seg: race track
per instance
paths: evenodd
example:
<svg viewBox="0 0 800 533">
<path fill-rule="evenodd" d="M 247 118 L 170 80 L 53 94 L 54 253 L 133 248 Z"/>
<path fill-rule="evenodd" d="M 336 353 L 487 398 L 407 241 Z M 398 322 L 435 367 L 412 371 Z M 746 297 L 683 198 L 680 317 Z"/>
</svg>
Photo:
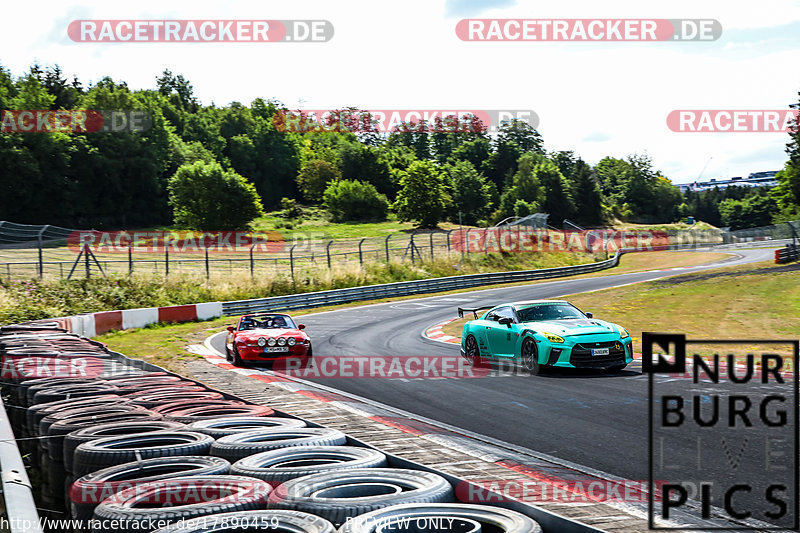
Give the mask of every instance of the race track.
<svg viewBox="0 0 800 533">
<path fill-rule="evenodd" d="M 648 479 L 647 440 L 647 378 L 640 373 L 639 360 L 615 375 L 593 372 L 549 372 L 541 376 L 504 376 L 475 379 L 313 379 L 309 380 L 439 421 L 628 479 L 643 480 Z M 721 263 L 699 267 L 574 279 L 510 287 L 494 288 L 310 314 L 301 319 L 313 341 L 315 356 L 366 355 L 398 356 L 457 355 L 460 347 L 426 339 L 421 334 L 427 327 L 455 316 L 457 306 L 480 306 L 527 299 L 550 298 L 704 270 Z M 725 266 L 769 260 L 773 257 L 773 249 L 736 251 L 738 255 L 724 261 Z M 670 331 L 669 318 L 653 310 L 652 331 Z M 218 333 L 210 340 L 213 346 L 224 354 L 224 336 Z M 765 477 L 762 469 L 743 473 L 753 480 Z M 711 310 L 703 310 L 698 320 L 712 319 Z M 693 453 L 692 444 L 688 438 L 686 449 L 674 453 Z M 678 382 L 671 385 L 682 391 L 686 384 Z"/>
</svg>

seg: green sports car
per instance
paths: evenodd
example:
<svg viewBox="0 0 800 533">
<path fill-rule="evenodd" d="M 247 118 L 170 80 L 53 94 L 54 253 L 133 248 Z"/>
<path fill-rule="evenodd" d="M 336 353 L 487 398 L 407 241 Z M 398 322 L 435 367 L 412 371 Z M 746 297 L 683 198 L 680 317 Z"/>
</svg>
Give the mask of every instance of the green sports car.
<svg viewBox="0 0 800 533">
<path fill-rule="evenodd" d="M 593 318 L 592 313 L 584 313 L 568 302 L 559 300 L 537 300 L 502 304 L 494 307 L 458 308 L 459 317 L 463 317 L 464 312 L 472 312 L 475 319 L 467 322 L 463 328 L 461 343 L 461 354 L 475 365 L 482 360 L 518 362 L 531 373 L 536 374 L 544 367 L 580 368 L 603 369 L 614 371 L 620 370 L 633 360 L 632 342 L 628 330 L 618 325 Z M 477 313 L 486 310 L 479 318 Z"/>
</svg>

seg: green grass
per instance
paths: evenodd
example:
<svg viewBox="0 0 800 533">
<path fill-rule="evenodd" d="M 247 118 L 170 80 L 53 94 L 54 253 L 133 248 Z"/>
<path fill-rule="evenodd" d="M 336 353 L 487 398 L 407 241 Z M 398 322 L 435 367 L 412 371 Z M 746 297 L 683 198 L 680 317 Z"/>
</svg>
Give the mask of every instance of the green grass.
<svg viewBox="0 0 800 533">
<path fill-rule="evenodd" d="M 187 304 L 211 301 L 237 300 L 439 277 L 463 274 L 556 267 L 591 262 L 593 258 L 584 254 L 554 253 L 493 254 L 470 254 L 463 264 L 459 264 L 460 256 L 456 254 L 424 263 L 396 262 L 335 265 L 333 269 L 321 268 L 311 272 L 298 272 L 293 282 L 287 271 L 259 273 L 254 279 L 246 272 L 213 275 L 210 280 L 193 276 L 170 276 L 167 280 L 157 275 L 146 274 L 125 276 L 96 277 L 70 281 L 57 279 L 0 281 L 0 324 L 100 311 Z"/>
<path fill-rule="evenodd" d="M 796 339 L 800 326 L 800 269 L 795 265 L 781 266 L 765 262 L 726 269 L 718 269 L 645 283 L 566 297 L 581 309 L 592 311 L 596 317 L 623 325 L 631 332 L 636 350 L 640 351 L 641 332 L 685 333 L 689 339 Z"/>
<path fill-rule="evenodd" d="M 226 325 L 233 322 L 232 317 L 222 317 L 210 321 L 194 322 L 179 324 L 163 324 L 153 325 L 145 328 L 111 332 L 95 337 L 99 341 L 104 343 L 112 350 L 126 355 L 130 357 L 140 359 L 178 373 L 186 373 L 184 362 L 201 358 L 203 357 L 189 352 L 185 348 L 191 344 L 200 344 L 210 335 L 220 330 Z"/>
<path fill-rule="evenodd" d="M 662 251 L 624 254 L 620 259 L 619 267 L 594 273 L 571 277 L 572 279 L 622 274 L 645 271 L 655 269 L 695 266 L 721 260 L 731 255 L 726 253 L 706 252 L 676 252 Z M 446 324 L 443 328 L 443 332 L 460 339 L 463 325 L 470 317 L 466 317 Z"/>
<path fill-rule="evenodd" d="M 393 233 L 409 233 L 413 231 L 415 226 L 412 222 L 399 222 L 392 213 L 386 221 L 374 222 L 353 222 L 335 223 L 330 221 L 327 213 L 319 207 L 303 207 L 303 217 L 291 219 L 281 217 L 281 211 L 271 212 L 253 222 L 253 231 L 276 231 L 281 233 L 286 240 L 291 240 L 296 236 L 309 237 L 313 232 L 313 239 L 351 239 L 377 237 L 384 237 Z M 439 229 L 447 230 L 457 228 L 457 224 L 444 222 L 439 224 Z M 427 233 L 427 230 L 419 230 L 420 233 Z"/>
</svg>

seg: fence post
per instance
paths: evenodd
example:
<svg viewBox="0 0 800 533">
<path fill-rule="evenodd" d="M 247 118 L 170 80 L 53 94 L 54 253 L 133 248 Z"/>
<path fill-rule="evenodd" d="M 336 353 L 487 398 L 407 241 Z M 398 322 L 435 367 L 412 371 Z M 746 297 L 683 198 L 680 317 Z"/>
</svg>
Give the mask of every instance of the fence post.
<svg viewBox="0 0 800 533">
<path fill-rule="evenodd" d="M 86 277 L 88 280 L 91 276 L 90 270 L 89 253 L 89 245 L 85 243 L 84 248 L 84 250 L 85 268 Z"/>
<path fill-rule="evenodd" d="M 366 238 L 362 238 L 360 241 L 358 246 L 359 250 L 359 262 L 363 267 L 363 265 L 362 244 Z"/>
<path fill-rule="evenodd" d="M 209 255 L 208 248 L 209 247 L 205 246 L 205 242 L 204 240 L 205 259 L 205 263 L 206 275 L 207 279 L 210 279 L 210 274 Z"/>
<path fill-rule="evenodd" d="M 169 255 L 168 246 L 165 246 L 165 278 L 168 277 L 169 273 Z"/>
<path fill-rule="evenodd" d="M 389 249 L 389 241 L 391 237 L 390 233 L 385 239 L 385 254 L 386 262 L 388 263 L 390 262 Z"/>
<path fill-rule="evenodd" d="M 290 270 L 293 283 L 293 285 L 295 281 L 294 270 L 294 264 L 293 253 L 296 245 L 292 245 L 290 249 Z"/>
<path fill-rule="evenodd" d="M 326 246 L 327 263 L 328 265 L 329 270 L 332 268 L 331 263 L 330 247 L 333 241 L 331 239 Z"/>
<path fill-rule="evenodd" d="M 42 238 L 43 234 L 50 225 L 44 225 L 38 233 L 37 237 L 38 245 L 38 253 L 39 275 L 39 279 L 43 279 L 43 240 Z"/>
<path fill-rule="evenodd" d="M 462 252 L 462 260 L 463 260 L 465 252 L 468 256 L 469 252 L 469 233 L 471 229 L 472 228 L 468 228 L 464 233 L 463 235 Z"/>
<path fill-rule="evenodd" d="M 451 251 L 451 235 L 454 230 L 450 229 L 452 230 L 448 230 L 447 235 L 447 247 L 448 257 Z"/>
<path fill-rule="evenodd" d="M 254 277 L 254 249 L 255 245 L 252 245 L 249 252 L 250 262 L 250 268 L 251 278 Z"/>
<path fill-rule="evenodd" d="M 410 242 L 411 256 L 412 264 L 415 264 L 415 252 L 414 254 L 415 249 L 414 236 L 417 230 L 415 228 L 410 235 Z"/>
<path fill-rule="evenodd" d="M 129 246 L 128 254 L 129 270 L 128 275 L 131 276 L 133 272 L 132 248 L 132 243 L 130 243 Z"/>
<path fill-rule="evenodd" d="M 433 230 L 429 235 L 430 250 L 431 256 L 431 262 L 434 258 L 434 245 L 433 240 L 434 234 Z"/>
</svg>

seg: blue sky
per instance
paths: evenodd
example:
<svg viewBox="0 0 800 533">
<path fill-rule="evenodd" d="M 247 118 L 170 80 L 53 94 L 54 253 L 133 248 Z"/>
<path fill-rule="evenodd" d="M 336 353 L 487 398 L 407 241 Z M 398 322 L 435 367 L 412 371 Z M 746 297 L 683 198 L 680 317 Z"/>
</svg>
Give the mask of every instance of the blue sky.
<svg viewBox="0 0 800 533">
<path fill-rule="evenodd" d="M 529 109 L 536 111 L 547 150 L 572 150 L 593 164 L 605 156 L 623 157 L 632 153 L 648 153 L 657 168 L 677 183 L 696 180 L 706 165 L 702 178 L 741 176 L 755 171 L 780 169 L 785 161 L 786 133 L 674 133 L 667 128 L 666 117 L 674 109 L 783 109 L 799 100 L 800 77 L 800 0 L 763 0 L 757 4 L 716 0 L 653 2 L 576 0 L 548 4 L 523 0 L 412 0 L 396 3 L 357 1 L 334 2 L 318 0 L 257 2 L 236 0 L 220 3 L 207 0 L 104 2 L 98 0 L 57 2 L 49 0 L 38 2 L 14 2 L 4 6 L 4 27 L 0 37 L 0 64 L 19 76 L 35 61 L 43 65 L 59 64 L 68 75 L 76 74 L 85 82 L 95 82 L 107 74 L 136 88 L 154 87 L 156 77 L 166 68 L 189 78 L 203 103 L 251 102 L 256 97 L 275 98 L 295 108 L 301 98 L 305 108 L 330 109 L 352 106 L 368 109 Z M 454 35 L 458 19 L 472 18 L 714 18 L 723 26 L 722 38 L 714 42 L 609 43 L 463 42 Z M 332 22 L 336 34 L 329 43 L 168 43 L 98 44 L 70 42 L 65 27 L 74 19 L 325 19 Z"/>
</svg>

